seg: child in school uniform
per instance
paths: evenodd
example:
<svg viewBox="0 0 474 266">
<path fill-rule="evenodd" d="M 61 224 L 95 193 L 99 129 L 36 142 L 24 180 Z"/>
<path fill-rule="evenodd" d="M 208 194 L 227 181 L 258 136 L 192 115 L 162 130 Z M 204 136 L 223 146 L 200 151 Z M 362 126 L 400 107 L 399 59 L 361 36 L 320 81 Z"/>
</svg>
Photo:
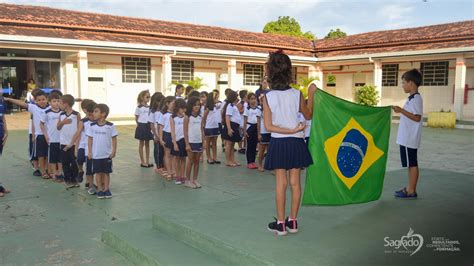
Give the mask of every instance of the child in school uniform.
<svg viewBox="0 0 474 266">
<path fill-rule="evenodd" d="M 176 175 L 175 184 L 180 185 L 185 182 L 185 170 L 187 153 L 186 150 L 186 145 L 184 137 L 184 120 L 186 108 L 186 104 L 185 100 L 181 99 L 177 99 L 174 106 L 172 118 L 170 120 L 170 126 L 173 145 L 171 151 L 171 155 L 175 156 L 175 163 Z"/>
<path fill-rule="evenodd" d="M 222 119 L 219 119 L 221 115 L 218 106 L 220 103 L 218 99 L 218 94 L 214 91 L 208 94 L 205 104 L 206 105 L 203 114 L 204 136 L 205 134 L 206 143 L 205 141 L 206 146 L 207 164 L 220 164 L 220 161 L 217 160 L 217 139 L 220 134 L 220 128 L 219 121 Z"/>
<path fill-rule="evenodd" d="M 33 175 L 34 176 L 41 176 L 41 172 L 39 168 L 38 159 L 36 155 L 35 156 L 34 143 L 35 137 L 33 123 L 33 115 L 31 114 L 29 118 L 28 133 L 29 131 L 28 142 L 28 153 L 29 159 L 32 164 L 34 170 Z M 26 104 L 27 103 L 35 104 L 34 99 L 38 93 L 38 92 L 42 92 L 42 90 L 37 88 L 32 90 L 30 94 L 30 98 L 27 98 Z"/>
<path fill-rule="evenodd" d="M 60 132 L 61 163 L 63 168 L 64 178 L 65 184 L 67 188 L 80 187 L 77 177 L 79 172 L 75 154 L 75 146 L 80 136 L 79 126 L 81 119 L 80 113 L 72 109 L 75 101 L 74 96 L 67 94 L 61 97 L 61 102 L 62 110 L 58 122 L 57 127 Z"/>
<path fill-rule="evenodd" d="M 257 96 L 253 93 L 248 93 L 248 106 L 244 110 L 244 127 L 246 143 L 247 143 L 246 148 L 247 168 L 252 169 L 256 169 L 258 168 L 255 163 L 257 147 L 258 139 L 258 123 L 261 116 L 261 111 L 257 105 Z"/>
<path fill-rule="evenodd" d="M 135 118 L 137 125 L 135 132 L 135 139 L 139 140 L 139 154 L 141 163 L 140 166 L 146 168 L 154 167 L 152 166 L 154 165 L 149 163 L 150 152 L 150 148 L 149 144 L 150 140 L 153 140 L 153 136 L 151 130 L 150 125 L 148 121 L 150 109 L 148 103 L 150 100 L 150 94 L 148 90 L 145 90 L 140 92 L 137 98 L 138 105 L 135 111 Z M 145 150 L 145 156 L 144 153 L 144 148 Z"/>
<path fill-rule="evenodd" d="M 6 112 L 6 104 L 4 99 L 2 95 L 0 95 L 0 158 L 2 155 L 3 149 L 6 144 L 8 137 L 8 132 L 5 114 Z M 11 192 L 11 191 L 3 186 L 0 181 L 0 197 L 4 197 L 5 195 L 6 194 Z"/>
<path fill-rule="evenodd" d="M 235 159 L 235 153 L 234 149 L 235 143 L 241 142 L 243 133 L 241 126 L 241 115 L 237 107 L 238 99 L 236 91 L 230 91 L 227 96 L 226 103 L 223 108 L 223 119 L 224 125 L 222 134 L 222 138 L 226 141 L 225 142 L 226 165 L 230 167 L 235 167 L 241 165 Z"/>
<path fill-rule="evenodd" d="M 264 117 L 263 106 L 258 106 L 261 111 L 261 117 L 258 117 L 258 139 L 259 143 L 258 148 L 258 171 L 263 172 L 264 172 L 264 169 L 263 162 L 268 145 L 270 141 L 271 135 L 266 129 L 264 123 Z M 262 98 L 264 93 L 263 91 L 260 97 Z"/>
<path fill-rule="evenodd" d="M 80 138 L 78 146 L 77 157 L 77 162 L 79 170 L 78 177 L 79 181 L 83 179 L 84 171 L 84 164 L 86 164 L 86 168 L 85 172 L 86 178 L 85 187 L 89 195 L 96 195 L 97 191 L 97 187 L 94 181 L 94 177 L 92 169 L 92 160 L 87 159 L 88 149 L 88 138 L 86 134 L 89 128 L 94 121 L 94 114 L 93 114 L 96 103 L 92 100 L 88 99 L 84 99 L 81 103 L 81 108 L 85 115 L 85 117 L 80 121 L 78 130 L 80 133 Z"/>
<path fill-rule="evenodd" d="M 47 171 L 47 163 L 48 145 L 40 127 L 41 117 L 43 117 L 44 112 L 49 109 L 46 93 L 39 89 L 32 95 L 36 95 L 34 99 L 35 103 L 26 103 L 21 100 L 10 98 L 4 97 L 5 100 L 26 109 L 30 112 L 32 116 L 33 150 L 33 158 L 38 158 L 38 165 L 41 176 L 45 179 L 49 178 Z M 39 176 L 37 171 L 35 169 L 34 175 Z"/>
<path fill-rule="evenodd" d="M 159 127 L 158 122 L 161 118 L 162 114 L 160 110 L 161 108 L 161 103 L 164 98 L 163 94 L 160 92 L 155 92 L 151 98 L 150 105 L 150 109 L 148 121 L 150 125 L 150 128 L 153 134 L 154 148 L 154 159 L 156 168 L 155 169 L 155 173 L 159 174 L 163 174 L 164 170 L 164 159 L 163 161 L 164 153 L 164 148 L 160 145 L 159 138 Z"/>
<path fill-rule="evenodd" d="M 408 167 L 408 185 L 402 189 L 395 192 L 395 197 L 402 199 L 417 199 L 417 183 L 419 176 L 419 172 L 417 156 L 417 152 L 420 146 L 421 138 L 421 133 L 423 125 L 423 101 L 418 89 L 422 82 L 422 75 L 416 68 L 406 72 L 402 76 L 402 85 L 404 92 L 410 94 L 403 108 L 396 106 L 391 106 L 396 113 L 400 113 L 400 122 L 397 137 L 397 143 L 400 147 L 400 152 L 402 167 Z"/>
<path fill-rule="evenodd" d="M 170 121 L 176 98 L 173 96 L 166 96 L 161 105 L 161 110 L 162 114 L 160 119 L 158 123 L 159 125 L 159 136 L 161 145 L 164 147 L 164 162 L 166 170 L 166 173 L 163 173 L 163 177 L 170 181 L 174 178 L 175 174 L 174 163 L 174 157 L 171 153 L 172 146 L 173 146 L 171 134 Z"/>
<path fill-rule="evenodd" d="M 246 90 L 240 90 L 239 93 L 240 101 L 237 105 L 237 109 L 238 108 L 241 115 L 241 123 L 240 127 L 245 131 L 244 124 L 244 112 L 247 107 L 248 109 L 248 91 Z M 238 144 L 239 150 L 237 151 L 241 154 L 245 154 L 246 150 L 246 140 L 247 139 L 243 138 L 242 139 Z"/>
<path fill-rule="evenodd" d="M 277 217 L 274 222 L 268 223 L 268 230 L 274 232 L 279 235 L 287 235 L 287 229 L 290 233 L 294 233 L 298 232 L 297 216 L 300 204 L 301 194 L 300 173 L 302 168 L 308 167 L 312 163 L 312 159 L 304 139 L 304 126 L 298 119 L 298 112 L 302 113 L 306 119 L 311 119 L 314 93 L 316 89 L 315 85 L 310 86 L 308 90 L 309 98 L 307 106 L 300 91 L 289 87 L 292 80 L 292 66 L 290 58 L 280 50 L 270 54 L 266 65 L 267 69 L 268 79 L 271 89 L 263 98 L 264 114 L 264 121 L 265 127 L 271 134 L 267 157 L 265 160 L 265 169 L 270 170 L 275 170 L 276 180 L 276 201 Z M 285 211 L 286 191 L 288 183 L 288 174 L 292 194 L 291 201 L 291 209 L 289 217 L 285 219 Z"/>
<path fill-rule="evenodd" d="M 175 88 L 175 99 L 184 99 L 184 98 L 183 94 L 184 96 L 185 89 L 184 85 L 180 84 L 177 84 Z"/>
<path fill-rule="evenodd" d="M 49 96 L 49 104 L 50 108 L 43 113 L 40 122 L 40 128 L 43 134 L 48 145 L 48 172 L 49 178 L 53 178 L 54 182 L 64 182 L 64 177 L 62 174 L 62 167 L 60 159 L 60 133 L 57 127 L 58 120 L 61 113 L 60 106 L 60 100 L 63 94 L 59 91 L 52 91 Z"/>
<path fill-rule="evenodd" d="M 110 189 L 110 174 L 113 172 L 112 167 L 112 159 L 116 156 L 117 146 L 117 138 L 118 134 L 113 123 L 107 121 L 106 119 L 109 113 L 109 107 L 104 104 L 97 104 L 94 109 L 94 118 L 95 122 L 91 124 L 86 134 L 88 137 L 88 159 L 92 160 L 92 168 L 96 178 L 97 187 L 97 197 L 100 199 L 109 199 L 113 197 Z"/>
<path fill-rule="evenodd" d="M 199 164 L 203 149 L 203 141 L 204 131 L 201 113 L 201 103 L 199 98 L 195 97 L 192 97 L 188 99 L 186 110 L 186 114 L 184 122 L 184 133 L 186 145 L 186 149 L 188 157 L 186 168 L 186 175 L 185 186 L 191 188 L 200 188 L 201 186 L 197 179 L 199 171 Z M 191 177 L 191 171 L 193 172 Z"/>
</svg>

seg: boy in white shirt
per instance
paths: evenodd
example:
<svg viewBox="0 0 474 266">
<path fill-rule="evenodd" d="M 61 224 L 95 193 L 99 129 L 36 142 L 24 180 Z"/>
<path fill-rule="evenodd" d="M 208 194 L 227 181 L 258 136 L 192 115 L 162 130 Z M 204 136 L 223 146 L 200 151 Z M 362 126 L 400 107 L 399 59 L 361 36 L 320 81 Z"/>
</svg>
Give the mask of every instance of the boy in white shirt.
<svg viewBox="0 0 474 266">
<path fill-rule="evenodd" d="M 79 113 L 71 108 L 73 107 L 75 101 L 73 95 L 65 94 L 61 99 L 62 112 L 61 113 L 58 121 L 57 128 L 60 132 L 61 163 L 63 168 L 65 182 L 66 188 L 78 187 L 80 186 L 77 179 L 78 175 L 78 167 L 75 154 L 75 146 L 80 137 L 79 124 L 80 126 L 81 117 Z"/>
<path fill-rule="evenodd" d="M 58 121 L 61 113 L 60 106 L 60 99 L 63 94 L 59 91 L 52 91 L 49 96 L 49 102 L 50 108 L 44 112 L 41 118 L 40 127 L 43 134 L 48 145 L 48 155 L 49 171 L 48 169 L 49 176 L 53 178 L 55 182 L 64 182 L 64 177 L 62 174 L 62 167 L 60 159 L 60 133 L 57 127 Z"/>
<path fill-rule="evenodd" d="M 48 145 L 42 132 L 40 128 L 40 120 L 43 115 L 45 111 L 49 109 L 46 93 L 41 90 L 37 90 L 34 95 L 35 99 L 35 103 L 26 103 L 21 100 L 10 98 L 5 97 L 4 99 L 23 108 L 26 108 L 32 115 L 32 126 L 34 134 L 33 149 L 33 158 L 38 158 L 40 173 L 35 170 L 34 176 L 41 174 L 43 178 L 47 179 L 49 176 L 46 170 L 47 168 L 47 163 Z"/>
<path fill-rule="evenodd" d="M 118 134 L 113 123 L 106 121 L 106 119 L 109 113 L 109 107 L 104 104 L 97 104 L 94 109 L 94 118 L 95 122 L 91 124 L 86 134 L 88 137 L 88 158 L 92 160 L 93 173 L 96 175 L 97 191 L 98 189 L 97 195 L 99 199 L 107 198 L 112 198 L 112 194 L 110 190 L 110 173 L 112 173 L 112 159 L 115 157 L 117 148 L 117 138 Z"/>
<path fill-rule="evenodd" d="M 400 146 L 400 151 L 402 166 L 408 168 L 409 181 L 407 187 L 395 192 L 395 198 L 412 199 L 416 199 L 417 197 L 416 187 L 419 176 L 419 171 L 417 157 L 417 151 L 420 145 L 423 122 L 422 118 L 423 114 L 423 101 L 418 89 L 422 82 L 422 75 L 417 69 L 413 69 L 402 74 L 402 85 L 404 92 L 410 94 L 403 108 L 396 106 L 392 106 L 392 108 L 396 113 L 400 113 L 400 121 L 397 138 L 397 142 Z"/>
</svg>

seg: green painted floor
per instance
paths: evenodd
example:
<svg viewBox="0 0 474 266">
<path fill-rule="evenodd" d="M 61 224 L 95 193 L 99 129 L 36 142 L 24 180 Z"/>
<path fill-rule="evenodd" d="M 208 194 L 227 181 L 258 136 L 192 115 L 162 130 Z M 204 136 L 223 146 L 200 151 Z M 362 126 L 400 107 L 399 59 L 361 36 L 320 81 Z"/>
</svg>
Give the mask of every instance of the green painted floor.
<svg viewBox="0 0 474 266">
<path fill-rule="evenodd" d="M 157 264 L 166 265 L 220 265 L 224 264 L 309 265 L 427 265 L 472 265 L 474 245 L 472 225 L 474 218 L 473 204 L 474 170 L 474 132 L 467 130 L 449 130 L 424 128 L 422 146 L 419 155 L 421 170 L 419 189 L 420 198 L 415 201 L 402 201 L 393 199 L 392 192 L 406 184 L 406 171 L 399 168 L 398 150 L 395 143 L 396 129 L 394 124 L 392 134 L 384 191 L 380 200 L 371 203 L 337 207 L 302 206 L 300 216 L 300 233 L 285 237 L 276 237 L 264 228 L 274 215 L 274 179 L 270 173 L 259 173 L 242 167 L 230 169 L 222 165 L 216 166 L 202 165 L 200 178 L 203 188 L 199 190 L 192 190 L 169 183 L 155 175 L 152 170 L 138 167 L 137 143 L 133 139 L 133 126 L 120 127 L 118 155 L 115 161 L 111 187 L 115 197 L 110 200 L 99 200 L 88 195 L 83 188 L 67 190 L 61 185 L 42 180 L 31 175 L 31 168 L 26 161 L 26 131 L 12 131 L 4 155 L 0 160 L 0 181 L 13 190 L 12 194 L 0 199 L 0 265 L 47 265 L 51 264 L 72 265 L 90 264 L 99 265 Z M 442 237 L 460 241 L 460 252 L 435 252 L 425 247 L 412 257 L 406 254 L 388 254 L 392 249 L 384 247 L 384 237 L 395 239 L 407 234 L 410 228 L 424 237 L 425 245 L 432 241 L 432 237 Z M 244 163 L 244 156 L 239 156 L 240 161 Z"/>
</svg>

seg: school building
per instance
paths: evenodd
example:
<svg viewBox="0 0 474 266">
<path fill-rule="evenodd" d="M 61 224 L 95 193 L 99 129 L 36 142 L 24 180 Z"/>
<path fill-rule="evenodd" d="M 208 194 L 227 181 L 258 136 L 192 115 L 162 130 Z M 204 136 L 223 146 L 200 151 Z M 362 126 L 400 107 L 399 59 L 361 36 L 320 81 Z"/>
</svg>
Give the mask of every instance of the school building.
<svg viewBox="0 0 474 266">
<path fill-rule="evenodd" d="M 218 27 L 63 10 L 45 7 L 4 4 L 0 4 L 0 72 L 3 88 L 8 87 L 12 89 L 16 97 L 20 97 L 26 88 L 27 81 L 32 77 L 40 88 L 56 88 L 80 98 L 91 98 L 98 102 L 107 103 L 111 109 L 111 116 L 120 117 L 133 115 L 136 104 L 136 96 L 141 90 L 160 91 L 167 95 L 173 94 L 173 82 L 185 83 L 196 78 L 202 78 L 204 85 L 201 90 L 219 89 L 223 92 L 227 88 L 256 90 L 264 76 L 264 64 L 270 50 L 283 49 L 291 58 L 294 65 L 294 80 L 304 77 L 319 77 L 324 90 L 348 100 L 353 100 L 356 87 L 368 84 L 376 85 L 381 97 L 380 105 L 403 104 L 407 96 L 401 89 L 401 73 L 412 68 L 419 68 L 423 74 L 423 84 L 424 112 L 447 110 L 455 111 L 459 120 L 474 120 L 474 20 L 405 29 L 364 33 L 333 40 L 309 40 L 287 36 L 250 32 Z"/>
</svg>

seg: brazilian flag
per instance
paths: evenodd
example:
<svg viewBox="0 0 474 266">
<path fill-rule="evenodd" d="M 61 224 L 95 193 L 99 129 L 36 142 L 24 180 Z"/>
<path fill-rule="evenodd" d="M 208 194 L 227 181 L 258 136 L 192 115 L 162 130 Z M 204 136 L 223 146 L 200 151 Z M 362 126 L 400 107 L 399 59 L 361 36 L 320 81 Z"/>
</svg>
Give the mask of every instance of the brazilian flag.
<svg viewBox="0 0 474 266">
<path fill-rule="evenodd" d="M 303 199 L 303 204 L 329 205 L 339 205 L 366 202 L 376 200 L 381 196 L 387 160 L 391 122 L 391 107 L 375 107 L 365 106 L 346 101 L 321 90 L 317 90 L 314 100 L 314 107 L 309 147 L 314 163 L 307 170 L 306 182 Z"/>
</svg>

